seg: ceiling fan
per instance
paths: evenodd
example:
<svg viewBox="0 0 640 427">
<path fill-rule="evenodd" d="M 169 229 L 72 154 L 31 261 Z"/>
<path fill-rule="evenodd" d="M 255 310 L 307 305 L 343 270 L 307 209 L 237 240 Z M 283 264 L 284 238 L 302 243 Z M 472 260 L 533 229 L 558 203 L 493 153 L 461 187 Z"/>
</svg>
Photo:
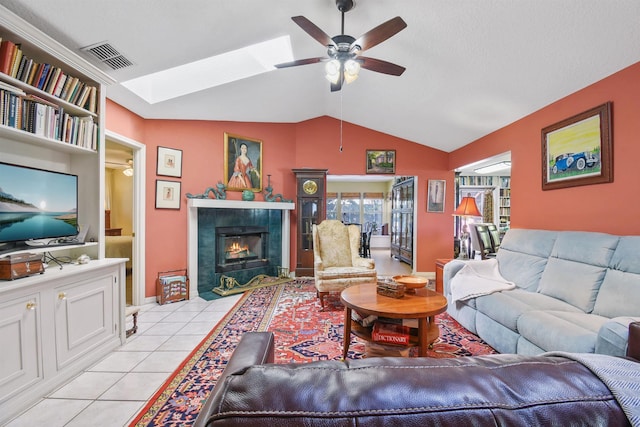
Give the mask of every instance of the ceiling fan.
<svg viewBox="0 0 640 427">
<path fill-rule="evenodd" d="M 327 73 L 326 77 L 331 83 L 331 91 L 340 91 L 345 80 L 348 84 L 357 78 L 360 68 L 391 75 L 399 76 L 405 71 L 404 67 L 383 60 L 361 56 L 360 53 L 381 43 L 399 32 L 407 26 L 404 20 L 399 16 L 389 20 L 365 33 L 357 39 L 349 35 L 344 34 L 344 14 L 353 8 L 354 4 L 353 0 L 336 0 L 336 5 L 342 16 L 341 34 L 331 37 L 304 16 L 295 16 L 291 19 L 313 38 L 328 48 L 326 57 L 319 57 L 303 59 L 275 65 L 276 69 L 311 64 L 321 62 L 326 62 L 325 69 Z"/>
<path fill-rule="evenodd" d="M 127 176 L 132 176 L 133 174 L 133 159 L 128 159 L 125 163 L 109 161 L 105 161 L 105 165 L 108 165 L 105 167 L 112 169 L 122 169 L 123 174 Z"/>
</svg>

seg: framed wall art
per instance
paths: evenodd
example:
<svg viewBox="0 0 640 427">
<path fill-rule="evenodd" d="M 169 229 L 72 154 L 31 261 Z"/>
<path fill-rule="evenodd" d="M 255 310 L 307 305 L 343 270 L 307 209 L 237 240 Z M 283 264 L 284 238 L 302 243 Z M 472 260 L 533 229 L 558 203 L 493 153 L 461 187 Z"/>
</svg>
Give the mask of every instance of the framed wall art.
<svg viewBox="0 0 640 427">
<path fill-rule="evenodd" d="M 395 174 L 396 154 L 396 150 L 366 150 L 366 174 Z"/>
<path fill-rule="evenodd" d="M 157 151 L 157 170 L 156 174 L 162 176 L 181 177 L 182 159 L 182 150 L 158 146 Z"/>
<path fill-rule="evenodd" d="M 542 129 L 542 189 L 547 190 L 593 184 L 613 182 L 612 157 L 611 103 L 609 102 Z"/>
<path fill-rule="evenodd" d="M 239 191 L 250 190 L 254 192 L 262 192 L 262 141 L 224 132 L 224 175 L 226 180 L 227 190 L 234 191 Z"/>
<path fill-rule="evenodd" d="M 427 212 L 444 213 L 445 201 L 446 180 L 429 180 L 428 183 Z"/>
<path fill-rule="evenodd" d="M 181 193 L 181 183 L 177 181 L 156 180 L 156 209 L 180 209 Z"/>
</svg>

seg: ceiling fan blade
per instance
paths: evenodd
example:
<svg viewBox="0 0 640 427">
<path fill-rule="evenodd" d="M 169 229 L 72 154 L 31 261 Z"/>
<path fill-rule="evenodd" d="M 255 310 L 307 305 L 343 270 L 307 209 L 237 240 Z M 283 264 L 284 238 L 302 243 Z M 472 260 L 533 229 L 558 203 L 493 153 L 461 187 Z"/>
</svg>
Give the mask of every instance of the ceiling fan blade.
<svg viewBox="0 0 640 427">
<path fill-rule="evenodd" d="M 391 37 L 404 29 L 407 25 L 401 17 L 397 16 L 372 29 L 354 41 L 351 46 L 359 45 L 361 51 L 367 50 Z"/>
<path fill-rule="evenodd" d="M 312 37 L 319 42 L 324 46 L 336 46 L 334 42 L 331 37 L 309 20 L 303 16 L 295 16 L 290 18 L 307 33 Z"/>
<path fill-rule="evenodd" d="M 328 58 L 322 57 L 317 57 L 313 58 L 309 58 L 305 59 L 297 60 L 290 62 L 277 64 L 273 65 L 277 68 L 283 68 L 296 66 L 312 64 L 317 63 L 323 61 L 324 61 Z"/>
<path fill-rule="evenodd" d="M 369 70 L 390 75 L 396 76 L 400 76 L 406 69 L 406 68 L 393 63 L 378 59 L 366 57 L 359 56 L 358 59 L 361 63 L 361 67 Z"/>
</svg>

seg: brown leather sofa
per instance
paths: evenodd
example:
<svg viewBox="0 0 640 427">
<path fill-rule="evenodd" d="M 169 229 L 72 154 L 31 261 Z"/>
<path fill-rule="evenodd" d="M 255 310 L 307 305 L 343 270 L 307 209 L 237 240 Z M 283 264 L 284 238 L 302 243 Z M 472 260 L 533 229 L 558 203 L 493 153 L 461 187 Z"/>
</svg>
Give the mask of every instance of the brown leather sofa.
<svg viewBox="0 0 640 427">
<path fill-rule="evenodd" d="M 530 356 L 504 354 L 450 359 L 412 358 L 376 358 L 340 361 L 324 361 L 302 364 L 272 364 L 274 357 L 273 334 L 265 332 L 253 332 L 244 335 L 208 400 L 204 404 L 194 426 L 199 427 L 210 426 L 386 426 L 564 426 L 627 426 L 632 424 L 608 386 L 593 371 L 582 363 L 572 359 L 570 354 Z M 638 381 L 631 386 L 636 394 L 640 383 L 640 322 L 630 325 L 628 358 L 599 355 L 584 355 L 609 365 L 617 375 L 625 370 L 632 370 L 631 376 L 622 375 L 625 383 Z"/>
</svg>

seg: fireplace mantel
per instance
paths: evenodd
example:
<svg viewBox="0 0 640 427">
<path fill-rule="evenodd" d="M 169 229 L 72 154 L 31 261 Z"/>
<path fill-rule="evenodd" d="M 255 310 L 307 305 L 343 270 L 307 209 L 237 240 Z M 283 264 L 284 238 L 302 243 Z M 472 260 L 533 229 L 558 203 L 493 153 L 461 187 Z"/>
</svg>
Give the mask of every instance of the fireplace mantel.
<svg viewBox="0 0 640 427">
<path fill-rule="evenodd" d="M 187 204 L 189 210 L 200 208 L 217 208 L 240 209 L 264 209 L 287 210 L 291 210 L 295 209 L 295 204 L 290 202 L 276 202 L 244 201 L 230 200 L 208 199 L 188 199 Z"/>
<path fill-rule="evenodd" d="M 282 239 L 281 243 L 282 253 L 282 267 L 289 269 L 290 263 L 290 211 L 295 209 L 295 204 L 290 202 L 241 201 L 235 200 L 203 199 L 187 199 L 188 215 L 188 268 L 190 279 L 190 298 L 198 297 L 198 209 L 253 209 L 278 210 L 282 211 Z"/>
</svg>

